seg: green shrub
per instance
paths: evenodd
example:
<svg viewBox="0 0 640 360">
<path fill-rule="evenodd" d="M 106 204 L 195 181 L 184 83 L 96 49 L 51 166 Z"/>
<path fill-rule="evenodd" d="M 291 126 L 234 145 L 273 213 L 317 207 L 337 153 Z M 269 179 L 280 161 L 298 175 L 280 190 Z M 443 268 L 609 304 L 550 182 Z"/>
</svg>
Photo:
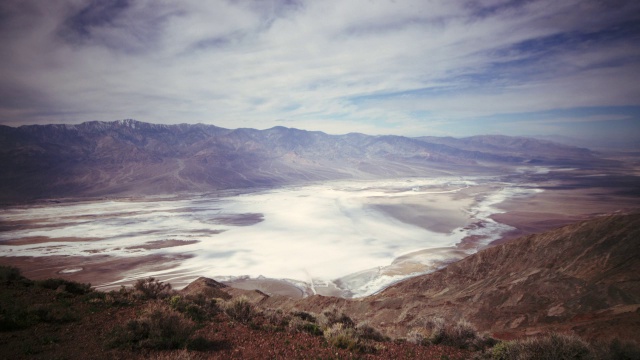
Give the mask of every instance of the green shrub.
<svg viewBox="0 0 640 360">
<path fill-rule="evenodd" d="M 255 311 L 254 307 L 246 297 L 242 296 L 240 297 L 231 299 L 225 302 L 223 306 L 224 311 L 228 316 L 237 321 L 243 323 L 249 323 L 255 315 Z"/>
<path fill-rule="evenodd" d="M 161 303 L 153 303 L 148 306 L 143 315 L 136 319 L 128 321 L 125 325 L 116 327 L 112 332 L 109 338 L 108 345 L 112 347 L 137 348 L 164 349 L 171 349 L 184 348 L 187 344 L 195 329 L 193 322 L 187 319 L 180 313 Z"/>
<path fill-rule="evenodd" d="M 148 299 L 153 299 L 164 298 L 168 297 L 171 293 L 171 284 L 159 281 L 152 277 L 149 277 L 145 279 L 138 279 L 134 285 L 134 289 L 137 290 L 142 297 Z"/>
</svg>

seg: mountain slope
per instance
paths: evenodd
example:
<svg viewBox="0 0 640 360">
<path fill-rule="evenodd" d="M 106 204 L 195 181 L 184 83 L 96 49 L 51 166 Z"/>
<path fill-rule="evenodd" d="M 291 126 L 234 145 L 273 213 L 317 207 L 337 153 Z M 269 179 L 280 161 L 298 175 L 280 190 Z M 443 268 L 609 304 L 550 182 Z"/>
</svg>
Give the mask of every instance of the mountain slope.
<svg viewBox="0 0 640 360">
<path fill-rule="evenodd" d="M 488 331 L 500 337 L 509 337 L 551 330 L 565 331 L 570 330 L 588 338 L 601 338 L 616 337 L 640 340 L 640 223 L 640 214 L 603 217 L 540 234 L 529 235 L 479 252 L 434 273 L 409 279 L 368 298 L 349 301 L 316 296 L 305 299 L 294 305 L 310 311 L 333 304 L 343 307 L 348 314 L 359 319 L 368 319 L 375 327 L 384 329 L 393 336 L 402 336 L 415 327 L 423 326 L 425 320 L 434 317 L 442 317 L 450 321 L 463 318 L 473 323 L 479 330 Z"/>
<path fill-rule="evenodd" d="M 0 176 L 0 201 L 15 201 L 52 197 L 115 196 L 162 194 L 181 192 L 204 192 L 219 189 L 280 185 L 311 181 L 348 178 L 372 178 L 406 176 L 421 176 L 462 171 L 466 174 L 487 170 L 488 166 L 521 164 L 533 157 L 551 166 L 557 161 L 552 152 L 564 163 L 568 157 L 575 162 L 587 163 L 596 159 L 585 149 L 572 149 L 545 142 L 541 146 L 539 140 L 502 137 L 496 138 L 491 147 L 467 146 L 465 141 L 452 141 L 435 138 L 414 139 L 400 136 L 369 136 L 361 134 L 335 135 L 278 127 L 265 130 L 245 129 L 230 130 L 203 124 L 158 125 L 131 120 L 110 122 L 88 122 L 77 125 L 34 125 L 15 128 L 0 125 L 0 163 L 4 169 Z"/>
</svg>

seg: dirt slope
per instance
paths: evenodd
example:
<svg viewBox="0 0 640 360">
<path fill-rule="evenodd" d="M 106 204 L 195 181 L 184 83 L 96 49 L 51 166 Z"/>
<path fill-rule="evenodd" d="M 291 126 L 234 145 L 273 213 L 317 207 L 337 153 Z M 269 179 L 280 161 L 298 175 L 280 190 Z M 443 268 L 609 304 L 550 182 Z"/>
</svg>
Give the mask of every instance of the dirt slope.
<svg viewBox="0 0 640 360">
<path fill-rule="evenodd" d="M 422 326 L 425 320 L 435 316 L 450 320 L 465 319 L 473 323 L 479 330 L 489 332 L 498 337 L 507 338 L 554 330 L 574 332 L 586 338 L 608 338 L 617 337 L 640 340 L 640 238 L 640 214 L 603 217 L 571 225 L 541 234 L 530 235 L 477 253 L 434 273 L 404 281 L 374 296 L 352 301 L 314 296 L 295 303 L 273 298 L 267 301 L 282 303 L 312 311 L 334 304 L 344 309 L 351 316 L 358 319 L 366 319 L 392 336 L 403 336 L 413 328 Z"/>
</svg>

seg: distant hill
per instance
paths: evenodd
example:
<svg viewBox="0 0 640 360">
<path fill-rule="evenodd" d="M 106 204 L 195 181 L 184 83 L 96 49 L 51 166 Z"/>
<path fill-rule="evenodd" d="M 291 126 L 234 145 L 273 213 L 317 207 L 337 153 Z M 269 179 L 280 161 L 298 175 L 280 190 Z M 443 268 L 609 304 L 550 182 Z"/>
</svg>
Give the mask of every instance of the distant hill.
<svg viewBox="0 0 640 360">
<path fill-rule="evenodd" d="M 353 178 L 361 179 L 406 176 L 421 176 L 464 171 L 464 173 L 485 172 L 495 166 L 533 163 L 548 165 L 585 164 L 598 160 L 589 150 L 565 146 L 542 140 L 496 136 L 475 137 L 462 139 L 426 137 L 412 138 L 397 136 L 370 136 L 362 134 L 330 135 L 320 132 L 278 127 L 265 130 L 245 129 L 229 129 L 200 124 L 159 125 L 130 120 L 110 122 L 88 122 L 77 125 L 32 125 L 15 128 L 0 125 L 0 162 L 3 170 L 0 174 L 0 201 L 20 201 L 43 198 L 164 194 L 179 192 L 203 192 L 221 189 L 291 184 L 306 181 Z"/>
</svg>

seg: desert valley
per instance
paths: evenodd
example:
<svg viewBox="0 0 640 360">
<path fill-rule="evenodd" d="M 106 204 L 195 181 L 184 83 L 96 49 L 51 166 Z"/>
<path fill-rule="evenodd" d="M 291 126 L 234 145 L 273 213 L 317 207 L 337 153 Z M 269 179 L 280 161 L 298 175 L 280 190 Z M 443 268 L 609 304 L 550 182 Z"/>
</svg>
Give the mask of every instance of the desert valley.
<svg viewBox="0 0 640 360">
<path fill-rule="evenodd" d="M 0 264 L 18 268 L 23 276 L 36 280 L 58 278 L 87 284 L 104 293 L 151 278 L 186 290 L 206 278 L 255 302 L 255 306 L 320 313 L 327 308 L 336 307 L 355 319 L 366 319 L 386 336 L 404 338 L 429 317 L 469 321 L 477 329 L 503 339 L 556 331 L 577 333 L 590 339 L 597 337 L 637 340 L 639 299 L 638 284 L 633 275 L 638 268 L 639 161 L 633 153 L 601 153 L 537 139 L 496 136 L 465 138 L 413 138 L 351 134 L 339 136 L 282 127 L 265 130 L 227 129 L 202 125 L 158 125 L 129 120 L 65 125 L 0 127 L 3 203 L 0 213 Z"/>
</svg>

